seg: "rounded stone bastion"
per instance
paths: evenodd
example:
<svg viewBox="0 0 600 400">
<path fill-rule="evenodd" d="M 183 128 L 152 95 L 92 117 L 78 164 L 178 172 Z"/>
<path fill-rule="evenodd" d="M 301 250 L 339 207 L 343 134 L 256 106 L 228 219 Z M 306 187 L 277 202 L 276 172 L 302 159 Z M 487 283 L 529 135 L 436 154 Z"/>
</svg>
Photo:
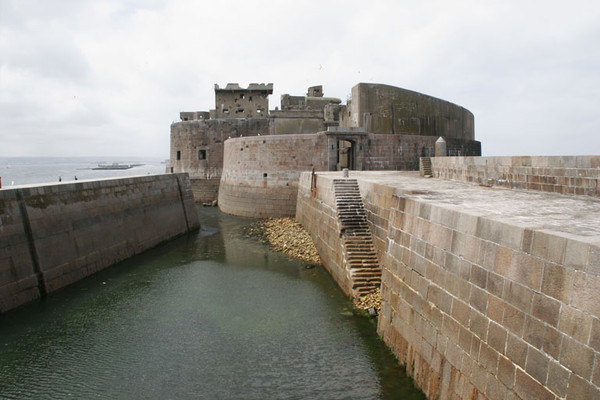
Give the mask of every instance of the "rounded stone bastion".
<svg viewBox="0 0 600 400">
<path fill-rule="evenodd" d="M 327 137 L 324 133 L 311 134 L 276 135 L 230 138 L 224 142 L 224 151 L 223 170 L 219 190 L 218 203 L 221 211 L 233 215 L 253 217 L 278 217 L 295 215 L 299 176 L 302 171 L 322 171 L 328 169 Z"/>
</svg>

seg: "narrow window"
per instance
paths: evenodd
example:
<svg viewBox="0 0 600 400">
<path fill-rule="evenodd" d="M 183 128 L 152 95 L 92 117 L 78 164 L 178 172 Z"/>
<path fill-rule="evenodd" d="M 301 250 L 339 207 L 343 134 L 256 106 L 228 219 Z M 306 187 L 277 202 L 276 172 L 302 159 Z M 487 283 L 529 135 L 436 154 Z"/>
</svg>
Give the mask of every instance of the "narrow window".
<svg viewBox="0 0 600 400">
<path fill-rule="evenodd" d="M 178 150 L 176 153 L 176 160 L 181 160 L 181 151 Z"/>
<path fill-rule="evenodd" d="M 206 150 L 202 149 L 198 151 L 198 159 L 201 160 L 205 160 L 206 158 Z"/>
</svg>

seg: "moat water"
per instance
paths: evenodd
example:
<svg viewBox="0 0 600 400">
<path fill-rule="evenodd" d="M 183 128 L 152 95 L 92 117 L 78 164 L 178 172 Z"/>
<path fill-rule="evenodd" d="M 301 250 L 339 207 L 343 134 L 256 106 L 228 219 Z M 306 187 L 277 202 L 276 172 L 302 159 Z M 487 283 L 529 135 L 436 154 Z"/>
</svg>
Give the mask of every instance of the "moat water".
<svg viewBox="0 0 600 400">
<path fill-rule="evenodd" d="M 424 399 L 378 337 L 374 321 L 351 314 L 351 304 L 322 267 L 307 268 L 306 264 L 270 250 L 256 241 L 245 237 L 241 228 L 253 220 L 222 215 L 215 209 L 199 209 L 203 226 L 200 232 L 174 240 L 101 272 L 46 298 L 0 316 L 0 399 L 384 399 Z"/>
</svg>

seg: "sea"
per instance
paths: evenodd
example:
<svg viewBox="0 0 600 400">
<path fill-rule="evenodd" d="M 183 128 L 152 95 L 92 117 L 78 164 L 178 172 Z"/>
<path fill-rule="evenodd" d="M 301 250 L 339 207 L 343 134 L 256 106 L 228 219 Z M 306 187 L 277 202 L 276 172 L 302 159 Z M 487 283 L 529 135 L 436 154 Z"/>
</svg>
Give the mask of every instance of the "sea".
<svg viewBox="0 0 600 400">
<path fill-rule="evenodd" d="M 118 177 L 134 176 L 165 173 L 166 167 L 165 158 L 135 157 L 0 157 L 0 176 L 2 188 L 25 185 L 67 182 L 78 180 L 88 180 Z M 115 170 L 99 170 L 93 169 L 100 165 L 112 163 L 137 165 L 129 169 Z"/>
</svg>

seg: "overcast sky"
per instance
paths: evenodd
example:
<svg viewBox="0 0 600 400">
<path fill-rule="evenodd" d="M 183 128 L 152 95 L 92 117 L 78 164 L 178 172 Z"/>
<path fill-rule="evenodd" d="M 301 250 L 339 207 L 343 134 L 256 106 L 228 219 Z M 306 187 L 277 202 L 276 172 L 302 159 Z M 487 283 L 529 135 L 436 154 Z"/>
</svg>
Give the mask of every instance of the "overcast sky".
<svg viewBox="0 0 600 400">
<path fill-rule="evenodd" d="M 179 112 L 214 109 L 214 83 L 274 83 L 274 95 L 270 97 L 270 110 L 279 105 L 280 94 L 305 95 L 308 86 L 323 84 L 325 95 L 346 100 L 352 87 L 359 82 L 382 83 L 417 91 L 461 105 L 475 114 L 475 137 L 482 142 L 483 155 L 528 155 L 600 154 L 600 1 L 465 0 L 311 1 L 73 0 L 0 0 L 0 156 L 152 156 L 168 158 L 170 123 L 179 119 Z"/>
</svg>

